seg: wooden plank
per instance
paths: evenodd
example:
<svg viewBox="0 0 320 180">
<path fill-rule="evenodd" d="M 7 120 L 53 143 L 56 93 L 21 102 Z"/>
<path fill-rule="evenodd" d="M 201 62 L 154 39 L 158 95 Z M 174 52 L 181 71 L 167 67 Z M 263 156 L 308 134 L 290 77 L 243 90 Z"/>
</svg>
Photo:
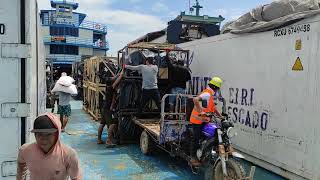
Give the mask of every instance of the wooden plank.
<svg viewBox="0 0 320 180">
<path fill-rule="evenodd" d="M 86 81 L 85 84 L 86 84 L 84 87 L 84 101 L 86 104 L 85 108 L 94 119 L 98 121 L 100 119 L 101 115 L 101 111 L 99 106 L 100 104 L 100 99 L 101 95 L 103 100 L 105 97 L 105 89 L 104 87 L 100 87 L 96 84 L 91 82 Z"/>
<path fill-rule="evenodd" d="M 143 42 L 141 42 L 136 44 L 130 45 L 127 47 L 129 48 L 146 49 L 163 49 L 174 50 L 176 49 L 174 44 L 160 43 L 153 43 L 147 42 L 149 43 Z"/>
<path fill-rule="evenodd" d="M 135 122 L 135 123 L 146 130 L 154 135 L 159 138 L 160 136 L 160 126 L 159 119 L 138 119 L 133 121 Z"/>
</svg>

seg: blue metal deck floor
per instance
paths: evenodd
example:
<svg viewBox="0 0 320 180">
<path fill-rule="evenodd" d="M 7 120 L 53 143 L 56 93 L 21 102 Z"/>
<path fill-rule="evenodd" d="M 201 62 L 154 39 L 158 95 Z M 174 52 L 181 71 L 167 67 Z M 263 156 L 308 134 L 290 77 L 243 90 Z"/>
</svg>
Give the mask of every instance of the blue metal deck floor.
<svg viewBox="0 0 320 180">
<path fill-rule="evenodd" d="M 199 180 L 204 178 L 200 175 L 193 175 L 190 170 L 185 161 L 173 158 L 163 152 L 156 153 L 155 155 L 149 156 L 145 156 L 141 153 L 138 145 L 126 145 L 111 149 L 106 149 L 104 145 L 97 145 L 96 141 L 97 137 L 97 131 L 99 124 L 91 119 L 85 112 L 81 110 L 81 102 L 72 102 L 72 116 L 66 129 L 66 133 L 63 133 L 62 137 L 62 141 L 75 149 L 78 153 L 85 180 Z M 261 180 L 281 180 L 282 178 L 261 168 L 257 168 L 254 179 Z M 105 140 L 107 135 L 104 132 L 103 139 Z M 245 167 L 248 167 L 249 163 L 245 163 Z"/>
</svg>

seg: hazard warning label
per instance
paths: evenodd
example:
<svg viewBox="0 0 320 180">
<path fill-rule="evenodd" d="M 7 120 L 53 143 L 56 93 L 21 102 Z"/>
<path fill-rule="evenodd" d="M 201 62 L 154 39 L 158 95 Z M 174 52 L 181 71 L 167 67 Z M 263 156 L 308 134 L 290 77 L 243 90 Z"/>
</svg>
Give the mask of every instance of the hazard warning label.
<svg viewBox="0 0 320 180">
<path fill-rule="evenodd" d="M 298 57 L 295 62 L 295 63 L 292 68 L 293 71 L 303 71 L 303 67 L 300 57 Z"/>
<path fill-rule="evenodd" d="M 296 41 L 295 49 L 297 50 L 301 50 L 302 48 L 302 43 L 301 39 L 297 40 Z"/>
</svg>

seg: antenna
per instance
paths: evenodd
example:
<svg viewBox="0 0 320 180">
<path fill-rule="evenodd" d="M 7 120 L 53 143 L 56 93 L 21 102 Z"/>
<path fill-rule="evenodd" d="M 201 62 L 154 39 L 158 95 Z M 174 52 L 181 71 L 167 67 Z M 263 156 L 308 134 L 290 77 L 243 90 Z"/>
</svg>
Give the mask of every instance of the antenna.
<svg viewBox="0 0 320 180">
<path fill-rule="evenodd" d="M 194 11 L 194 9 L 195 8 L 191 7 L 191 3 L 190 0 L 189 1 L 189 12 L 190 16 Z"/>
<path fill-rule="evenodd" d="M 199 16 L 200 14 L 200 9 L 203 8 L 199 3 L 198 0 L 196 0 L 196 4 L 193 6 L 192 7 L 196 9 L 196 16 Z"/>
</svg>

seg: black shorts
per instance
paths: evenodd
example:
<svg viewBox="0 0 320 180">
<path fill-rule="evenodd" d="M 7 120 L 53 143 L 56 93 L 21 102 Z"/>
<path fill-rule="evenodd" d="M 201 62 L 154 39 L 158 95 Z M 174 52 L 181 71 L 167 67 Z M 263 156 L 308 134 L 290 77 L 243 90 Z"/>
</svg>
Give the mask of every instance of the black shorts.
<svg viewBox="0 0 320 180">
<path fill-rule="evenodd" d="M 102 112 L 102 117 L 100 123 L 100 124 L 104 124 L 108 126 L 110 126 L 112 124 L 117 124 L 117 120 L 116 118 L 112 118 L 113 113 L 112 111 L 103 109 Z"/>
</svg>

